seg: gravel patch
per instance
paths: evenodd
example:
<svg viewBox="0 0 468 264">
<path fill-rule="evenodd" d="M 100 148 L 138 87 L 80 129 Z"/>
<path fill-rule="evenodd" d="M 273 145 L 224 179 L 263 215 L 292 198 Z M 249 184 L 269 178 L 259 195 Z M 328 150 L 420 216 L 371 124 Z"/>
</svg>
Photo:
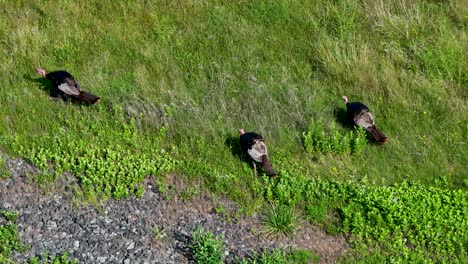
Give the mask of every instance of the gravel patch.
<svg viewBox="0 0 468 264">
<path fill-rule="evenodd" d="M 11 257 L 15 261 L 21 263 L 33 257 L 40 256 L 45 252 L 51 255 L 66 251 L 81 263 L 193 263 L 189 246 L 192 231 L 201 226 L 217 235 L 223 235 L 225 243 L 225 263 L 234 263 L 236 259 L 250 256 L 256 252 L 279 247 L 289 247 L 313 250 L 319 255 L 322 263 L 331 263 L 348 247 L 343 236 L 330 236 L 319 229 L 308 224 L 301 225 L 293 238 L 270 239 L 262 230 L 264 229 L 258 216 L 248 217 L 225 217 L 235 213 L 238 208 L 235 204 L 226 199 L 202 195 L 189 200 L 180 200 L 177 195 L 168 198 L 160 194 L 156 185 L 150 178 L 145 181 L 145 192 L 143 197 L 106 201 L 97 206 L 81 205 L 69 194 L 76 184 L 73 177 L 65 174 L 56 187 L 46 193 L 35 184 L 31 183 L 28 176 L 39 171 L 23 160 L 8 158 L 5 154 L 0 152 L 11 175 L 8 179 L 0 179 L 0 210 L 11 210 L 20 213 L 17 222 L 19 233 L 24 243 L 31 247 L 25 253 L 14 252 Z M 222 215 L 215 213 L 215 208 L 223 203 L 226 213 Z M 176 188 L 184 184 L 172 174 L 172 181 Z"/>
</svg>

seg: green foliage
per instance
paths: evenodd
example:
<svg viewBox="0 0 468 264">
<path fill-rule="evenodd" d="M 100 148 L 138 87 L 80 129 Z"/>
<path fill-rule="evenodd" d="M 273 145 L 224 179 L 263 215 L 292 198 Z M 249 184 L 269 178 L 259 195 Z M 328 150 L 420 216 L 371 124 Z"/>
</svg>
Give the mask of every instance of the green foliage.
<svg viewBox="0 0 468 264">
<path fill-rule="evenodd" d="M 366 144 L 366 138 L 365 131 L 361 129 L 347 131 L 343 133 L 336 128 L 336 124 L 332 121 L 330 121 L 327 127 L 323 119 L 316 120 L 312 119 L 309 124 L 308 130 L 303 133 L 304 146 L 307 152 L 335 153 L 342 154 L 349 154 L 354 153 L 358 154 L 362 151 Z"/>
<path fill-rule="evenodd" d="M 224 255 L 224 242 L 221 235 L 216 237 L 209 231 L 202 228 L 198 228 L 192 232 L 192 240 L 190 246 L 193 255 L 197 263 L 216 264 L 222 263 Z"/>
<path fill-rule="evenodd" d="M 312 252 L 307 250 L 289 249 L 275 249 L 273 250 L 263 251 L 260 255 L 255 256 L 251 259 L 243 259 L 238 263 L 245 264 L 305 264 L 316 263 L 320 260 L 318 256 Z"/>
<path fill-rule="evenodd" d="M 18 218 L 18 213 L 16 212 L 6 210 L 2 210 L 4 211 L 1 211 L 1 213 L 6 220 L 10 222 L 16 222 L 17 216 Z"/>
<path fill-rule="evenodd" d="M 16 222 L 17 214 L 18 213 L 4 210 L 1 215 L 6 219 L 6 223 L 0 225 L 0 263 L 14 263 L 8 258 L 12 251 L 21 251 L 25 250 L 25 247 L 21 241 L 18 234 L 17 225 L 13 222 Z"/>
<path fill-rule="evenodd" d="M 295 230 L 298 225 L 298 216 L 295 214 L 294 209 L 289 207 L 285 205 L 272 205 L 265 213 L 263 221 L 267 228 L 267 233 L 272 236 L 292 236 Z"/>
<path fill-rule="evenodd" d="M 46 254 L 43 255 L 41 259 L 39 257 L 35 257 L 31 259 L 26 263 L 31 264 L 77 264 L 79 260 L 75 259 L 70 259 L 70 255 L 68 252 L 64 252 L 63 254 L 55 256 L 49 256 Z"/>
<path fill-rule="evenodd" d="M 96 197 L 109 198 L 125 198 L 131 195 L 141 196 L 143 192 L 142 182 L 145 177 L 149 175 L 157 176 L 164 172 L 174 169 L 176 162 L 171 153 L 164 150 L 160 144 L 165 132 L 164 128 L 152 135 L 138 136 L 136 126 L 133 121 L 123 123 L 117 128 L 116 121 L 109 121 L 101 125 L 72 123 L 68 120 L 64 120 L 65 126 L 59 129 L 52 135 L 44 135 L 32 136 L 27 139 L 29 146 L 25 148 L 21 144 L 26 139 L 16 138 L 12 140 L 11 147 L 21 155 L 29 160 L 41 170 L 42 174 L 36 178 L 41 183 L 48 184 L 65 172 L 70 172 L 77 178 L 84 196 L 88 198 Z M 78 126 L 80 132 L 79 136 L 73 133 L 72 126 Z"/>
<path fill-rule="evenodd" d="M 355 250 L 369 251 L 373 248 L 382 248 L 382 256 L 388 260 L 397 261 L 405 261 L 419 259 L 436 261 L 443 260 L 448 261 L 448 256 L 461 260 L 467 255 L 466 246 L 468 242 L 468 220 L 467 216 L 468 208 L 468 192 L 461 190 L 453 190 L 437 187 L 429 187 L 413 182 L 404 182 L 390 186 L 376 186 L 365 181 L 344 183 L 315 179 L 311 180 L 299 175 L 291 175 L 284 172 L 277 183 L 266 183 L 264 190 L 265 198 L 269 201 L 292 206 L 304 206 L 307 215 L 313 223 L 321 219 L 324 225 L 329 225 L 331 230 L 336 230 L 351 235 L 349 241 L 353 243 Z M 323 214 L 325 209 L 321 208 L 319 213 L 313 211 L 316 206 L 326 206 L 329 214 L 338 213 L 335 219 Z"/>
<path fill-rule="evenodd" d="M 8 178 L 10 175 L 10 174 L 6 167 L 5 162 L 2 156 L 0 156 L 0 179 L 4 178 Z"/>
<path fill-rule="evenodd" d="M 300 263 L 307 264 L 319 262 L 320 258 L 320 257 L 313 252 L 309 250 L 294 249 L 290 249 L 289 252 L 289 260 L 290 258 L 292 263 Z"/>
<path fill-rule="evenodd" d="M 390 187 L 382 187 L 378 188 L 366 186 L 355 188 L 348 198 L 348 204 L 341 209 L 341 215 L 343 219 L 343 232 L 353 234 L 351 241 L 360 244 L 360 242 L 377 243 L 387 250 L 393 252 L 399 252 L 403 255 L 401 259 L 410 259 L 416 256 L 421 257 L 433 257 L 433 260 L 443 259 L 448 255 L 462 258 L 467 255 L 466 246 L 468 242 L 468 235 L 466 231 L 468 227 L 467 213 L 468 205 L 468 194 L 460 190 L 451 190 L 434 187 L 425 187 L 416 183 L 403 182 Z M 393 255 L 390 259 L 396 258 Z"/>
<path fill-rule="evenodd" d="M 325 223 L 327 219 L 328 213 L 328 211 L 330 206 L 326 200 L 318 200 L 315 202 L 311 202 L 306 205 L 305 209 L 305 213 L 308 219 L 313 223 L 319 224 L 321 223 Z"/>
</svg>

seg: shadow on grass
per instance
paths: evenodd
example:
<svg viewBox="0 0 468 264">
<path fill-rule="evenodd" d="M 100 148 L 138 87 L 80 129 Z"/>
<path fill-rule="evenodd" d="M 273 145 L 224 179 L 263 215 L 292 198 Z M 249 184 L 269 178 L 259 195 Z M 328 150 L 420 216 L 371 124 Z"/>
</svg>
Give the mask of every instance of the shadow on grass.
<svg viewBox="0 0 468 264">
<path fill-rule="evenodd" d="M 40 77 L 36 78 L 33 78 L 29 76 L 24 76 L 25 78 L 26 79 L 35 83 L 39 86 L 39 89 L 43 91 L 45 93 L 50 97 L 57 98 L 59 97 L 58 89 L 52 85 L 52 83 L 48 80 L 44 78 Z"/>
<path fill-rule="evenodd" d="M 248 164 L 253 170 L 252 160 L 248 156 L 242 149 L 240 145 L 239 138 L 239 136 L 226 135 L 225 145 L 231 150 L 232 155 L 242 161 Z"/>
<path fill-rule="evenodd" d="M 345 108 L 340 107 L 336 107 L 334 110 L 334 112 L 335 120 L 345 128 L 350 129 L 354 129 L 354 125 L 351 121 Z"/>
</svg>

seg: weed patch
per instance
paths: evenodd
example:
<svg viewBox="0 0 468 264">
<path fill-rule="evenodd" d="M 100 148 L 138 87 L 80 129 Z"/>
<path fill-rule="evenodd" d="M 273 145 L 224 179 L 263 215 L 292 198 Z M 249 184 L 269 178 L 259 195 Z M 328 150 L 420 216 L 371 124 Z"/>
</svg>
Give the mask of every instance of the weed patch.
<svg viewBox="0 0 468 264">
<path fill-rule="evenodd" d="M 78 264 L 78 260 L 74 259 L 71 259 L 69 253 L 67 252 L 62 253 L 64 254 L 56 255 L 52 256 L 45 254 L 40 258 L 39 257 L 35 257 L 29 260 L 28 260 L 27 264 Z"/>
<path fill-rule="evenodd" d="M 137 136 L 135 122 L 116 124 L 111 121 L 100 126 L 92 124 L 88 127 L 78 123 L 80 134 L 71 133 L 67 126 L 58 129 L 54 135 L 44 135 L 32 136 L 27 139 L 17 137 L 11 140 L 11 147 L 41 170 L 41 174 L 35 178 L 39 183 L 49 184 L 65 172 L 71 172 L 78 180 L 83 196 L 89 200 L 93 197 L 102 198 L 125 198 L 131 196 L 141 196 L 143 192 L 142 181 L 148 175 L 157 176 L 164 172 L 170 171 L 174 169 L 176 162 L 171 153 L 166 151 L 161 147 L 160 142 L 166 130 L 162 129 L 154 135 Z M 29 147 L 25 148 L 20 142 L 28 141 Z M 65 119 L 65 123 L 74 126 L 78 125 Z M 118 125 L 119 129 L 114 128 Z"/>
<path fill-rule="evenodd" d="M 222 236 L 215 237 L 211 232 L 206 230 L 202 228 L 197 228 L 192 234 L 192 239 L 190 247 L 193 255 L 197 263 L 216 264 L 222 263 L 224 256 L 224 241 L 222 240 Z"/>
<path fill-rule="evenodd" d="M 328 122 L 328 128 L 323 119 L 315 120 L 312 119 L 309 124 L 307 131 L 303 132 L 303 139 L 305 148 L 307 152 L 333 153 L 342 154 L 349 154 L 353 153 L 360 154 L 366 145 L 366 135 L 364 129 L 359 129 L 343 132 L 339 131 L 334 121 Z"/>
<path fill-rule="evenodd" d="M 305 264 L 316 263 L 319 261 L 319 257 L 314 253 L 310 251 L 306 250 L 294 249 L 276 249 L 270 250 L 265 251 L 250 259 L 244 259 L 239 262 L 241 264 L 268 264 L 272 263 L 277 264 Z"/>
<path fill-rule="evenodd" d="M 436 261 L 455 259 L 461 260 L 467 256 L 466 245 L 468 241 L 468 222 L 467 218 L 468 206 L 468 192 L 461 190 L 452 190 L 436 187 L 427 187 L 415 182 L 404 182 L 390 186 L 376 186 L 366 181 L 343 183 L 316 179 L 310 180 L 302 176 L 288 174 L 284 172 L 278 182 L 265 182 L 264 194 L 267 201 L 301 207 L 305 209 L 306 214 L 313 223 L 324 219 L 323 223 L 330 230 L 334 230 L 350 235 L 349 241 L 355 245 L 355 250 L 362 251 L 373 249 L 381 249 L 385 254 L 381 256 L 390 261 L 407 261 L 417 259 L 422 259 Z M 328 214 L 337 213 L 336 219 L 330 219 L 325 215 L 323 206 L 327 206 Z M 317 205 L 323 207 L 316 210 Z M 290 197 L 291 192 L 296 195 Z"/>
<path fill-rule="evenodd" d="M 9 259 L 9 255 L 14 251 L 22 251 L 26 249 L 26 246 L 21 242 L 15 222 L 17 217 L 17 213 L 9 211 L 2 211 L 1 214 L 6 219 L 6 223 L 0 225 L 0 263 L 15 263 Z"/>
<path fill-rule="evenodd" d="M 9 171 L 7 170 L 5 162 L 2 156 L 0 156 L 0 179 L 4 178 L 8 178 L 10 175 Z"/>
</svg>

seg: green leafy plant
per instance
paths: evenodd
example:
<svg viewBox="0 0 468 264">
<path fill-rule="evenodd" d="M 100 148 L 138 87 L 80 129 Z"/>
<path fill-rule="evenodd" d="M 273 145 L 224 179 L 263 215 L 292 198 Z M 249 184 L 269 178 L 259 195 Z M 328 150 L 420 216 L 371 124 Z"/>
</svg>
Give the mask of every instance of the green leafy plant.
<svg viewBox="0 0 468 264">
<path fill-rule="evenodd" d="M 142 182 L 145 177 L 150 175 L 157 176 L 164 172 L 174 169 L 176 162 L 171 153 L 159 147 L 159 143 L 165 132 L 162 128 L 157 135 L 136 138 L 136 127 L 134 122 L 120 124 L 120 129 L 109 130 L 106 124 L 102 124 L 102 127 L 81 128 L 83 134 L 100 134 L 97 141 L 89 142 L 70 134 L 67 129 L 60 129 L 52 136 L 35 136 L 29 139 L 32 148 L 25 148 L 18 146 L 19 153 L 25 157 L 41 170 L 41 174 L 35 178 L 39 183 L 48 184 L 65 172 L 70 172 L 77 178 L 84 196 L 91 200 L 95 197 L 102 198 L 110 197 L 119 199 L 131 196 L 141 196 L 143 192 Z M 64 120 L 69 126 L 76 126 L 77 124 Z M 14 148 L 19 140 L 14 140 L 12 144 Z M 109 143 L 112 139 L 116 143 Z"/>
<path fill-rule="evenodd" d="M 381 257 L 389 261 L 406 261 L 418 259 L 431 260 L 448 260 L 448 255 L 452 258 L 461 259 L 468 254 L 465 246 L 468 242 L 468 222 L 466 216 L 468 209 L 468 192 L 461 190 L 453 190 L 436 187 L 428 187 L 416 182 L 405 182 L 388 186 L 376 186 L 364 180 L 346 183 L 317 179 L 312 180 L 302 175 L 294 175 L 284 172 L 277 183 L 265 182 L 263 194 L 267 200 L 281 204 L 287 213 L 287 208 L 284 204 L 292 206 L 304 204 L 305 214 L 311 222 L 323 224 L 326 229 L 351 235 L 349 241 L 354 244 L 354 251 L 359 252 L 374 252 L 370 249 L 381 248 Z M 280 217 L 273 222 L 275 227 L 279 223 L 290 223 L 282 220 L 292 218 Z"/>
<path fill-rule="evenodd" d="M 238 263 L 245 264 L 306 264 L 315 263 L 319 261 L 319 257 L 315 253 L 308 250 L 296 249 L 280 249 L 268 250 L 264 251 L 260 254 L 255 254 L 252 258 L 247 259 L 243 259 Z"/>
<path fill-rule="evenodd" d="M 206 230 L 202 228 L 198 228 L 192 232 L 192 240 L 190 244 L 191 249 L 194 257 L 197 263 L 216 264 L 222 263 L 224 255 L 224 243 L 221 236 L 215 237 L 211 232 Z"/>
<path fill-rule="evenodd" d="M 353 130 L 343 133 L 338 130 L 335 123 L 332 121 L 329 122 L 327 128 L 323 119 L 313 120 L 312 118 L 307 131 L 303 132 L 304 145 L 307 152 L 335 153 L 342 154 L 350 154 L 352 153 L 359 154 L 363 149 L 366 144 L 366 136 L 364 130 L 360 129 Z"/>
<path fill-rule="evenodd" d="M 12 222 L 16 222 L 17 216 L 18 218 L 18 213 L 13 211 L 6 210 L 2 210 L 4 211 L 1 211 L 1 213 L 6 220 L 7 218 L 7 221 Z"/>
<path fill-rule="evenodd" d="M 22 243 L 18 234 L 17 225 L 13 222 L 16 222 L 17 214 L 18 213 L 4 210 L 2 213 L 3 217 L 8 221 L 4 224 L 0 225 L 0 263 L 14 263 L 8 258 L 12 251 L 22 251 L 26 249 L 26 246 Z"/>
<path fill-rule="evenodd" d="M 50 256 L 44 253 L 44 254 L 41 258 L 37 257 L 31 258 L 33 259 L 28 260 L 27 264 L 77 264 L 79 260 L 75 259 L 70 259 L 70 255 L 68 252 L 64 252 L 64 253 L 60 255 Z"/>
</svg>

